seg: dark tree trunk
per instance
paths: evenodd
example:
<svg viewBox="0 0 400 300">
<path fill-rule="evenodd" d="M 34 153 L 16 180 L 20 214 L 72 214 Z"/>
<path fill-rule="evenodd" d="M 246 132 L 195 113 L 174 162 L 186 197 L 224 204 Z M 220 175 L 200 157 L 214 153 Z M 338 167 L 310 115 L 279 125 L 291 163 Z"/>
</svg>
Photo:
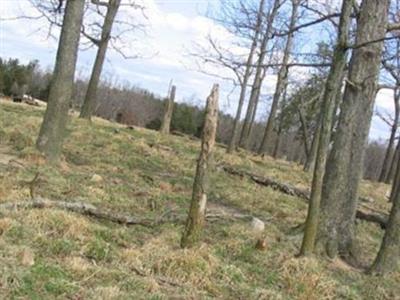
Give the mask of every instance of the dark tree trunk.
<svg viewBox="0 0 400 300">
<path fill-rule="evenodd" d="M 396 153 L 393 160 L 392 164 L 392 168 L 393 170 L 397 170 L 393 176 L 393 181 L 390 198 L 390 202 L 394 202 L 395 197 L 397 193 L 400 193 L 400 184 L 396 184 L 400 179 L 400 138 L 399 138 L 397 146 Z"/>
<path fill-rule="evenodd" d="M 165 101 L 164 115 L 162 123 L 160 130 L 161 133 L 165 134 L 169 134 L 170 132 L 170 126 L 172 118 L 174 102 L 175 98 L 176 90 L 176 86 L 172 86 L 170 94 L 166 100 Z"/>
<path fill-rule="evenodd" d="M 290 53 L 292 49 L 293 39 L 293 33 L 290 33 L 287 38 L 282 61 L 282 65 L 278 73 L 278 77 L 274 95 L 265 130 L 264 136 L 258 151 L 259 154 L 264 154 L 267 152 L 268 144 L 270 141 L 272 132 L 274 128 L 275 119 L 278 106 L 281 97 L 285 90 L 287 85 L 288 73 L 288 69 L 287 65 L 290 57 Z M 297 20 L 298 8 L 300 4 L 300 0 L 292 0 L 292 11 L 289 28 L 289 32 L 294 28 Z"/>
<path fill-rule="evenodd" d="M 392 162 L 390 166 L 390 169 L 388 175 L 388 181 L 391 182 L 394 178 L 397 165 L 398 163 L 399 165 L 400 157 L 400 139 L 399 137 L 399 141 L 396 147 L 395 152 L 393 156 Z"/>
<path fill-rule="evenodd" d="M 327 157 L 328 155 L 335 104 L 336 95 L 341 87 L 341 78 L 345 67 L 348 38 L 353 2 L 352 0 L 343 0 L 338 36 L 331 68 L 325 85 L 320 118 L 320 126 L 318 137 L 319 138 L 312 183 L 310 200 L 304 233 L 303 241 L 300 253 L 302 255 L 309 255 L 314 252 L 315 243 L 317 235 L 319 214 L 320 214 L 320 204 Z"/>
<path fill-rule="evenodd" d="M 396 271 L 399 265 L 400 257 L 400 189 L 397 188 L 396 192 L 393 196 L 393 204 L 389 218 L 388 224 L 385 233 L 379 252 L 370 270 L 371 273 L 384 274 L 392 271 Z M 396 178 L 392 186 L 400 186 L 400 166 L 398 166 L 396 174 Z"/>
<path fill-rule="evenodd" d="M 109 41 L 111 36 L 112 27 L 114 22 L 114 20 L 119 8 L 121 0 L 110 0 L 107 7 L 107 11 L 102 29 L 101 39 L 97 43 L 98 49 L 88 86 L 83 105 L 80 114 L 80 118 L 82 118 L 90 120 L 94 110 L 95 105 L 97 98 L 97 91 L 104 62 L 105 59 Z"/>
<path fill-rule="evenodd" d="M 256 27 L 248 58 L 246 63 L 245 72 L 243 76 L 243 79 L 241 83 L 241 90 L 238 103 L 238 106 L 233 126 L 231 138 L 227 149 L 227 153 L 231 153 L 235 150 L 239 136 L 239 126 L 242 113 L 243 106 L 246 95 L 247 86 L 251 73 L 252 66 L 254 54 L 256 49 L 261 28 L 263 11 L 264 9 L 264 4 L 265 0 L 261 0 L 257 17 Z"/>
<path fill-rule="evenodd" d="M 57 161 L 61 153 L 62 145 L 65 133 L 65 129 L 68 116 L 68 111 L 72 94 L 75 69 L 76 65 L 81 26 L 83 18 L 85 0 L 76 0 L 74 1 L 68 1 L 66 5 L 65 12 L 57 53 L 53 78 L 50 88 L 47 107 L 36 144 L 39 151 L 43 152 L 49 161 Z"/>
<path fill-rule="evenodd" d="M 385 37 L 389 3 L 389 0 L 363 0 L 360 7 L 360 11 L 357 21 L 356 45 L 364 45 L 353 50 L 339 120 L 337 131 L 335 135 L 332 149 L 328 158 L 322 193 L 322 212 L 318 229 L 320 245 L 324 246 L 328 256 L 335 257 L 338 253 L 344 258 L 350 260 L 355 258 L 354 237 L 354 222 L 358 197 L 358 189 L 362 174 L 364 153 L 373 112 L 373 107 L 377 89 L 377 83 L 383 46 L 383 42 L 370 42 L 380 40 Z"/>
<path fill-rule="evenodd" d="M 218 104 L 219 90 L 218 85 L 214 85 L 210 95 L 207 99 L 205 118 L 203 127 L 201 149 L 197 164 L 196 172 L 194 180 L 192 198 L 189 212 L 184 232 L 181 241 L 181 247 L 183 248 L 192 246 L 199 241 L 204 224 L 208 187 L 208 175 L 210 167 L 210 162 L 215 142 L 218 118 Z"/>
<path fill-rule="evenodd" d="M 256 103 L 259 97 L 263 78 L 262 74 L 264 69 L 263 65 L 267 50 L 267 46 L 273 27 L 273 23 L 278 10 L 280 5 L 280 0 L 274 0 L 273 7 L 269 14 L 266 27 L 260 47 L 260 54 L 257 62 L 256 71 L 252 88 L 247 110 L 246 115 L 244 120 L 239 143 L 242 148 L 248 149 L 249 143 L 249 137 L 251 124 L 251 119 L 254 112 Z"/>
<path fill-rule="evenodd" d="M 389 176 L 390 167 L 390 163 L 393 162 L 394 154 L 394 147 L 397 129 L 398 125 L 399 125 L 400 109 L 400 88 L 394 90 L 395 117 L 394 118 L 391 130 L 391 134 L 389 140 L 388 146 L 385 155 L 384 160 L 378 182 L 382 182 L 389 183 L 391 179 Z"/>
</svg>

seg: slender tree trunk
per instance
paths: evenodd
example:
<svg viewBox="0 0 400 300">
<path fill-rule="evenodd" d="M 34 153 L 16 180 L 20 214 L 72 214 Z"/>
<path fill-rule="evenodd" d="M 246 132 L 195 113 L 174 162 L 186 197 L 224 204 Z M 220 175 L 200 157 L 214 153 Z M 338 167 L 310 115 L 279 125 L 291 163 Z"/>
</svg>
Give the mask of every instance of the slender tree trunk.
<svg viewBox="0 0 400 300">
<path fill-rule="evenodd" d="M 257 17 L 256 27 L 248 58 L 246 64 L 245 71 L 241 85 L 241 92 L 239 98 L 238 106 L 233 126 L 231 138 L 227 149 L 227 153 L 232 153 L 235 149 L 237 145 L 237 141 L 239 137 L 239 126 L 242 113 L 243 106 L 246 95 L 247 86 L 251 73 L 252 66 L 254 54 L 257 46 L 259 36 L 261 29 L 262 22 L 262 18 L 264 7 L 265 0 L 261 0 Z"/>
<path fill-rule="evenodd" d="M 400 189 L 398 189 L 393 196 L 393 204 L 389 218 L 388 224 L 385 233 L 379 252 L 370 270 L 371 273 L 380 274 L 385 274 L 395 270 L 399 267 L 400 257 Z M 400 166 L 397 169 L 396 179 L 393 184 L 393 186 L 400 186 Z"/>
<path fill-rule="evenodd" d="M 111 36 L 112 27 L 114 22 L 114 20 L 119 8 L 121 0 L 109 0 L 107 11 L 102 29 L 101 39 L 97 43 L 98 49 L 88 86 L 83 105 L 80 114 L 80 118 L 82 118 L 90 120 L 94 109 L 97 98 L 97 92 L 101 74 L 105 59 L 109 41 Z"/>
<path fill-rule="evenodd" d="M 389 4 L 389 0 L 363 0 L 360 7 L 360 11 L 357 21 L 356 45 L 365 44 L 365 46 L 354 49 L 351 57 L 348 77 L 343 98 L 337 131 L 334 138 L 332 149 L 328 158 L 322 193 L 322 212 L 318 229 L 319 245 L 323 246 L 328 256 L 334 257 L 339 253 L 341 257 L 350 261 L 355 258 L 354 224 L 358 195 L 358 189 L 362 174 L 364 153 L 373 112 L 374 100 L 376 96 L 377 83 L 383 46 L 383 42 L 368 42 L 380 40 L 385 36 Z M 307 221 L 312 229 L 306 229 L 306 234 L 312 237 L 305 240 L 303 253 L 309 253 L 313 248 L 313 243 L 317 221 L 315 215 L 318 215 L 318 201 L 310 205 L 310 211 L 311 221 Z M 320 175 L 314 177 L 319 180 Z M 323 138 L 321 134 L 320 145 Z M 313 190 L 318 191 L 314 186 Z"/>
<path fill-rule="evenodd" d="M 306 172 L 313 172 L 318 149 L 320 134 L 321 130 L 320 125 L 321 120 L 319 115 L 318 119 L 317 126 L 316 126 L 313 138 L 309 155 L 307 158 L 306 162 L 305 162 L 303 170 Z"/>
<path fill-rule="evenodd" d="M 400 136 L 398 142 L 396 149 L 396 152 L 394 156 L 394 158 L 392 162 L 392 168 L 393 170 L 397 170 L 393 176 L 393 181 L 390 198 L 389 199 L 390 202 L 394 202 L 395 196 L 398 193 L 400 193 L 400 185 L 395 183 L 398 182 L 400 174 Z"/>
<path fill-rule="evenodd" d="M 329 148 L 334 111 L 336 95 L 339 92 L 341 76 L 344 70 L 346 62 L 346 57 L 348 38 L 348 34 L 350 25 L 353 2 L 352 0 L 344 0 L 342 4 L 341 16 L 339 26 L 339 31 L 332 64 L 326 83 L 322 104 L 320 120 L 320 125 L 318 147 L 313 176 L 311 193 L 302 246 L 300 252 L 301 255 L 308 255 L 313 254 L 314 250 L 318 227 L 318 222 L 320 211 L 321 196 L 323 185 L 323 181 Z"/>
<path fill-rule="evenodd" d="M 301 125 L 301 128 L 303 137 L 303 141 L 306 157 L 308 159 L 310 155 L 310 151 L 311 151 L 309 144 L 309 140 L 307 124 L 305 117 L 305 114 L 303 109 L 302 104 L 298 107 L 297 106 L 300 121 Z"/>
<path fill-rule="evenodd" d="M 47 107 L 36 144 L 39 151 L 43 152 L 49 161 L 57 161 L 61 153 L 62 145 L 65 133 L 65 129 L 68 116 L 68 111 L 72 94 L 75 69 L 76 65 L 81 26 L 83 18 L 85 0 L 76 0 L 74 1 L 67 1 L 57 53 L 53 78 L 50 88 Z"/>
<path fill-rule="evenodd" d="M 174 102 L 175 98 L 176 90 L 176 86 L 173 85 L 171 89 L 170 95 L 168 97 L 165 101 L 164 115 L 162 123 L 160 130 L 161 133 L 165 134 L 169 134 L 170 132 L 170 126 L 172 118 Z"/>
<path fill-rule="evenodd" d="M 266 154 L 268 146 L 274 126 L 275 118 L 278 107 L 279 102 L 283 92 L 285 91 L 287 85 L 288 73 L 288 69 L 287 65 L 290 57 L 290 53 L 292 49 L 293 39 L 294 34 L 290 33 L 287 38 L 283 57 L 282 61 L 282 65 L 278 73 L 278 78 L 272 103 L 270 112 L 268 118 L 263 139 L 258 152 L 260 154 Z M 289 30 L 290 31 L 294 28 L 297 20 L 298 8 L 300 4 L 300 0 L 292 0 L 292 12 L 290 21 Z"/>
<path fill-rule="evenodd" d="M 395 115 L 391 130 L 391 134 L 389 140 L 388 146 L 386 151 L 384 160 L 380 175 L 378 181 L 381 182 L 389 183 L 391 179 L 389 177 L 390 166 L 390 162 L 393 162 L 394 150 L 395 139 L 398 125 L 399 125 L 400 109 L 400 88 L 394 90 Z"/>
<path fill-rule="evenodd" d="M 396 170 L 397 164 L 399 163 L 400 159 L 400 142 L 396 145 L 396 148 L 393 157 L 392 162 L 390 166 L 390 169 L 388 175 L 388 182 L 390 183 L 394 178 Z M 400 140 L 400 138 L 399 137 L 399 142 Z"/>
<path fill-rule="evenodd" d="M 273 27 L 273 23 L 278 10 L 280 6 L 280 0 L 274 0 L 273 8 L 271 10 L 268 17 L 266 28 L 260 47 L 260 54 L 257 63 L 256 71 L 252 88 L 248 106 L 245 118 L 243 124 L 239 145 L 247 150 L 249 143 L 249 137 L 251 124 L 250 124 L 252 116 L 254 112 L 256 103 L 259 97 L 263 78 L 262 74 L 264 69 L 263 65 L 267 50 L 267 46 Z"/>
<path fill-rule="evenodd" d="M 281 111 L 280 113 L 278 126 L 277 137 L 274 147 L 273 152 L 273 158 L 275 159 L 277 158 L 279 153 L 282 135 L 282 131 L 284 116 L 284 111 L 286 106 L 287 98 L 287 97 L 286 90 L 283 96 L 283 100 L 281 104 Z"/>
<path fill-rule="evenodd" d="M 208 185 L 208 175 L 210 167 L 210 161 L 214 146 L 217 127 L 218 115 L 218 104 L 219 90 L 218 85 L 214 84 L 210 95 L 207 99 L 206 111 L 202 136 L 201 151 L 197 163 L 196 173 L 193 186 L 193 191 L 191 203 L 185 229 L 181 241 L 181 247 L 183 248 L 193 246 L 200 239 L 205 219 L 205 212 L 207 199 Z"/>
</svg>

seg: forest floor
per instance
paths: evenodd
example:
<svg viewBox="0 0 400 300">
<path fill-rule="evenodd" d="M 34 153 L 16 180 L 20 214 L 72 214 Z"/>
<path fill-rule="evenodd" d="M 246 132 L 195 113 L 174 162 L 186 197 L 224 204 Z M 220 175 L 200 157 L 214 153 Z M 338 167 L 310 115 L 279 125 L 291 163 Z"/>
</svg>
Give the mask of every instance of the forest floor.
<svg viewBox="0 0 400 300">
<path fill-rule="evenodd" d="M 76 213 L 54 208 L 34 209 L 0 210 L 0 299 L 277 299 L 400 299 L 400 272 L 381 278 L 365 275 L 363 270 L 352 268 L 341 261 L 312 258 L 296 258 L 303 234 L 293 229 L 305 220 L 307 204 L 298 198 L 256 184 L 248 178 L 228 174 L 219 166 L 227 165 L 291 184 L 300 188 L 309 188 L 310 175 L 303 172 L 300 165 L 270 158 L 260 158 L 244 151 L 233 155 L 226 155 L 223 147 L 217 146 L 214 158 L 216 169 L 210 177 L 210 209 L 252 214 L 266 222 L 263 235 L 266 241 L 266 249 L 262 251 L 255 249 L 256 238 L 248 219 L 217 219 L 207 223 L 202 243 L 198 247 L 182 250 L 179 246 L 183 225 L 182 221 L 158 223 L 153 226 L 123 225 Z M 69 125 L 61 163 L 57 166 L 49 166 L 33 146 L 45 110 L 23 104 L 16 104 L 2 101 L 0 105 L 0 206 L 6 203 L 29 202 L 32 196 L 58 201 L 87 203 L 109 212 L 125 214 L 153 220 L 169 214 L 186 216 L 190 200 L 195 164 L 199 149 L 199 141 L 174 135 L 164 136 L 155 131 L 118 124 L 95 118 L 91 124 L 79 119 L 73 114 Z M 371 264 L 378 250 L 383 234 L 382 228 L 373 223 L 357 220 L 357 236 L 360 243 L 360 258 L 365 265 Z M 374 210 L 387 213 L 389 209 L 385 195 L 389 189 L 387 185 L 364 181 L 360 194 L 374 200 L 367 204 Z"/>
</svg>

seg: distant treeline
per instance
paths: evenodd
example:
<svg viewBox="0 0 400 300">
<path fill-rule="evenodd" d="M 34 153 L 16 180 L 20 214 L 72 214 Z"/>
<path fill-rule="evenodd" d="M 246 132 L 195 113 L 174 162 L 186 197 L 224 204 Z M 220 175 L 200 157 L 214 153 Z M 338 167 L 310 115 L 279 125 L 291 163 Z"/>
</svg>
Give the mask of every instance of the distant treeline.
<svg viewBox="0 0 400 300">
<path fill-rule="evenodd" d="M 121 84 L 110 78 L 102 80 L 97 95 L 97 104 L 95 108 L 95 115 L 110 120 L 129 125 L 133 125 L 158 130 L 160 126 L 164 107 L 164 99 L 146 90 L 130 84 Z M 35 98 L 47 101 L 52 74 L 50 70 L 44 70 L 40 68 L 38 61 L 32 61 L 27 64 L 23 64 L 17 59 L 10 59 L 6 60 L 0 58 L 0 94 L 7 96 L 14 96 L 28 94 Z M 191 99 L 184 99 L 183 103 L 175 103 L 171 125 L 171 130 L 194 136 L 200 138 L 203 116 L 203 108 L 192 103 Z M 306 156 L 301 135 L 298 129 L 294 128 L 289 130 L 281 137 L 280 150 L 280 157 L 289 161 L 304 162 Z M 386 145 L 379 141 L 373 141 L 367 146 L 364 177 L 373 180 L 378 178 L 383 159 Z M 233 119 L 229 114 L 220 113 L 219 123 L 217 135 L 217 141 L 225 144 L 229 141 L 233 124 Z M 71 108 L 79 110 L 82 104 L 87 87 L 87 79 L 80 78 L 76 80 L 73 98 L 71 102 Z M 264 130 L 262 123 L 256 123 L 253 130 L 251 142 L 252 149 L 258 149 Z M 179 83 L 177 87 L 179 92 Z"/>
</svg>

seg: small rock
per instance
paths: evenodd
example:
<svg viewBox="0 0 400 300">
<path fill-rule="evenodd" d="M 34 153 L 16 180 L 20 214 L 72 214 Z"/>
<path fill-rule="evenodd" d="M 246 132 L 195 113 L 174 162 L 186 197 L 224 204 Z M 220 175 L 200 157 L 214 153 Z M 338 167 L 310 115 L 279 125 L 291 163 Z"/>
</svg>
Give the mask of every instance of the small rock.
<svg viewBox="0 0 400 300">
<path fill-rule="evenodd" d="M 35 261 L 34 260 L 34 255 L 31 250 L 25 249 L 23 251 L 19 253 L 19 256 L 21 264 L 25 266 L 30 266 L 34 265 Z"/>
<path fill-rule="evenodd" d="M 103 178 L 99 175 L 98 174 L 94 174 L 91 179 L 92 182 L 99 182 L 103 181 Z"/>
<path fill-rule="evenodd" d="M 385 197 L 388 199 L 390 199 L 391 193 L 390 189 L 389 191 L 386 192 Z"/>
<path fill-rule="evenodd" d="M 264 231 L 265 227 L 265 223 L 259 219 L 254 217 L 253 218 L 251 222 L 251 227 L 254 233 L 262 233 Z"/>
</svg>

